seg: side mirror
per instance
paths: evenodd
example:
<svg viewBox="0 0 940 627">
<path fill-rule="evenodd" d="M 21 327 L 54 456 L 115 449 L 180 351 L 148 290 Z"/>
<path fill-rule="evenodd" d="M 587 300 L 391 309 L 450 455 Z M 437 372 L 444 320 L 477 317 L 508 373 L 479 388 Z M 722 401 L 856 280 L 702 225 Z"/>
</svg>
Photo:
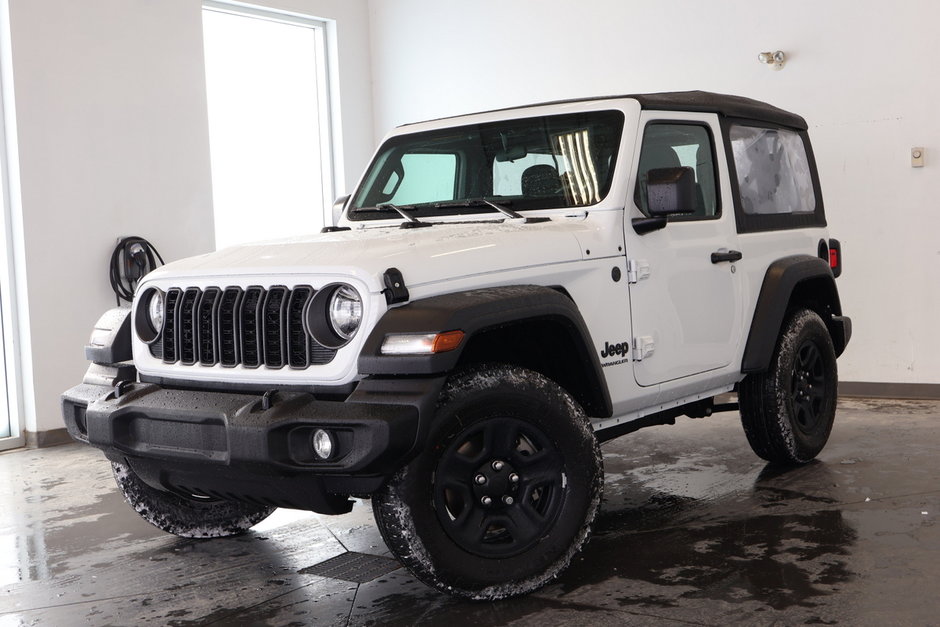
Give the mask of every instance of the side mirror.
<svg viewBox="0 0 940 627">
<path fill-rule="evenodd" d="M 695 213 L 696 207 L 695 174 L 691 167 L 672 167 L 668 168 L 652 169 L 648 171 L 646 185 L 647 189 L 648 211 L 651 216 L 664 216 Z"/>
<path fill-rule="evenodd" d="M 343 213 L 346 202 L 350 199 L 350 195 L 345 195 L 337 198 L 334 202 L 332 209 L 332 226 L 336 226 L 341 218 Z"/>
</svg>

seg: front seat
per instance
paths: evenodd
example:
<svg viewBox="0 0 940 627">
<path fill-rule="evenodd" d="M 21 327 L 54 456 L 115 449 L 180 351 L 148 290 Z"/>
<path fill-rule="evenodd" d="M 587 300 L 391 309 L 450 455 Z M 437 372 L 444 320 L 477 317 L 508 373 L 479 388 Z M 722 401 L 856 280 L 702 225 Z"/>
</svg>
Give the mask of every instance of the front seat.
<svg viewBox="0 0 940 627">
<path fill-rule="evenodd" d="M 541 197 L 548 197 L 557 196 L 562 193 L 562 182 L 559 173 L 552 165 L 544 164 L 530 166 L 522 173 L 521 182 L 521 191 L 524 196 Z"/>
</svg>

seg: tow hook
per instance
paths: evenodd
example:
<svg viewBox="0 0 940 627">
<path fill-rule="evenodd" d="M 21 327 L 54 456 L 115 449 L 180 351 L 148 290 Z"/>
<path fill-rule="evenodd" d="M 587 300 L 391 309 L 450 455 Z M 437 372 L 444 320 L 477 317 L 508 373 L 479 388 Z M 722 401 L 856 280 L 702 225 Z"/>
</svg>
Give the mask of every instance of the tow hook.
<svg viewBox="0 0 940 627">
<path fill-rule="evenodd" d="M 134 382 L 126 380 L 118 382 L 114 387 L 114 395 L 115 399 L 120 398 L 126 394 L 128 390 L 134 386 Z"/>
<path fill-rule="evenodd" d="M 270 410 L 274 402 L 274 398 L 278 391 L 277 389 L 267 390 L 262 396 L 261 401 L 261 409 L 264 411 Z"/>
</svg>

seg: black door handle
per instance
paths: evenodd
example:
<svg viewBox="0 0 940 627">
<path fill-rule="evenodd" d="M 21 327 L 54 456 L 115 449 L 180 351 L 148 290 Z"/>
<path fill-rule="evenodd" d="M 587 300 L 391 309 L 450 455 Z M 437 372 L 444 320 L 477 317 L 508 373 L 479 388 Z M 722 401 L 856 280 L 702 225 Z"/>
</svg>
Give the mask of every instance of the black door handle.
<svg viewBox="0 0 940 627">
<path fill-rule="evenodd" d="M 743 256 L 740 251 L 731 250 L 723 252 L 721 251 L 711 253 L 711 261 L 713 264 L 723 262 L 734 262 L 740 260 Z"/>
</svg>

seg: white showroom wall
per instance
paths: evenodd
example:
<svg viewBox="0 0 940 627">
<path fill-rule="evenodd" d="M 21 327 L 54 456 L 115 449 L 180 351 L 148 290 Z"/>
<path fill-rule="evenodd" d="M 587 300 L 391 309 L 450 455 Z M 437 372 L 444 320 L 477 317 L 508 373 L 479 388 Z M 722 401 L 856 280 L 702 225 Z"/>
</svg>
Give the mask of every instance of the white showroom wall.
<svg viewBox="0 0 940 627">
<path fill-rule="evenodd" d="M 533 102 L 587 96 L 697 89 L 750 96 L 799 113 L 807 119 L 820 170 L 831 233 L 843 242 L 846 267 L 839 285 L 845 312 L 853 318 L 854 337 L 839 366 L 842 381 L 906 383 L 940 383 L 940 327 L 934 321 L 940 305 L 940 86 L 938 77 L 940 5 L 933 0 L 907 0 L 889 5 L 882 0 L 794 0 L 784 3 L 743 3 L 736 0 L 652 2 L 633 0 L 587 0 L 576 4 L 562 0 L 478 0 L 469 4 L 434 0 L 370 0 L 373 59 L 375 126 L 378 138 L 394 125 L 417 120 Z M 784 50 L 789 58 L 781 72 L 757 63 L 758 52 Z M 909 150 L 917 145 L 927 147 L 927 167 L 912 169 Z"/>
<path fill-rule="evenodd" d="M 214 249 L 211 187 L 200 0 L 114 0 L 9 0 L 21 189 L 21 226 L 19 318 L 24 357 L 24 410 L 26 431 L 35 433 L 63 428 L 58 399 L 62 391 L 81 381 L 86 365 L 82 348 L 100 314 L 115 303 L 107 278 L 108 259 L 119 235 L 140 235 L 152 241 L 168 261 Z M 331 20 L 341 62 L 334 68 L 343 97 L 336 108 L 341 171 L 354 178 L 367 161 L 373 141 L 370 77 L 368 12 L 365 0 L 271 0 L 257 3 Z"/>
</svg>

